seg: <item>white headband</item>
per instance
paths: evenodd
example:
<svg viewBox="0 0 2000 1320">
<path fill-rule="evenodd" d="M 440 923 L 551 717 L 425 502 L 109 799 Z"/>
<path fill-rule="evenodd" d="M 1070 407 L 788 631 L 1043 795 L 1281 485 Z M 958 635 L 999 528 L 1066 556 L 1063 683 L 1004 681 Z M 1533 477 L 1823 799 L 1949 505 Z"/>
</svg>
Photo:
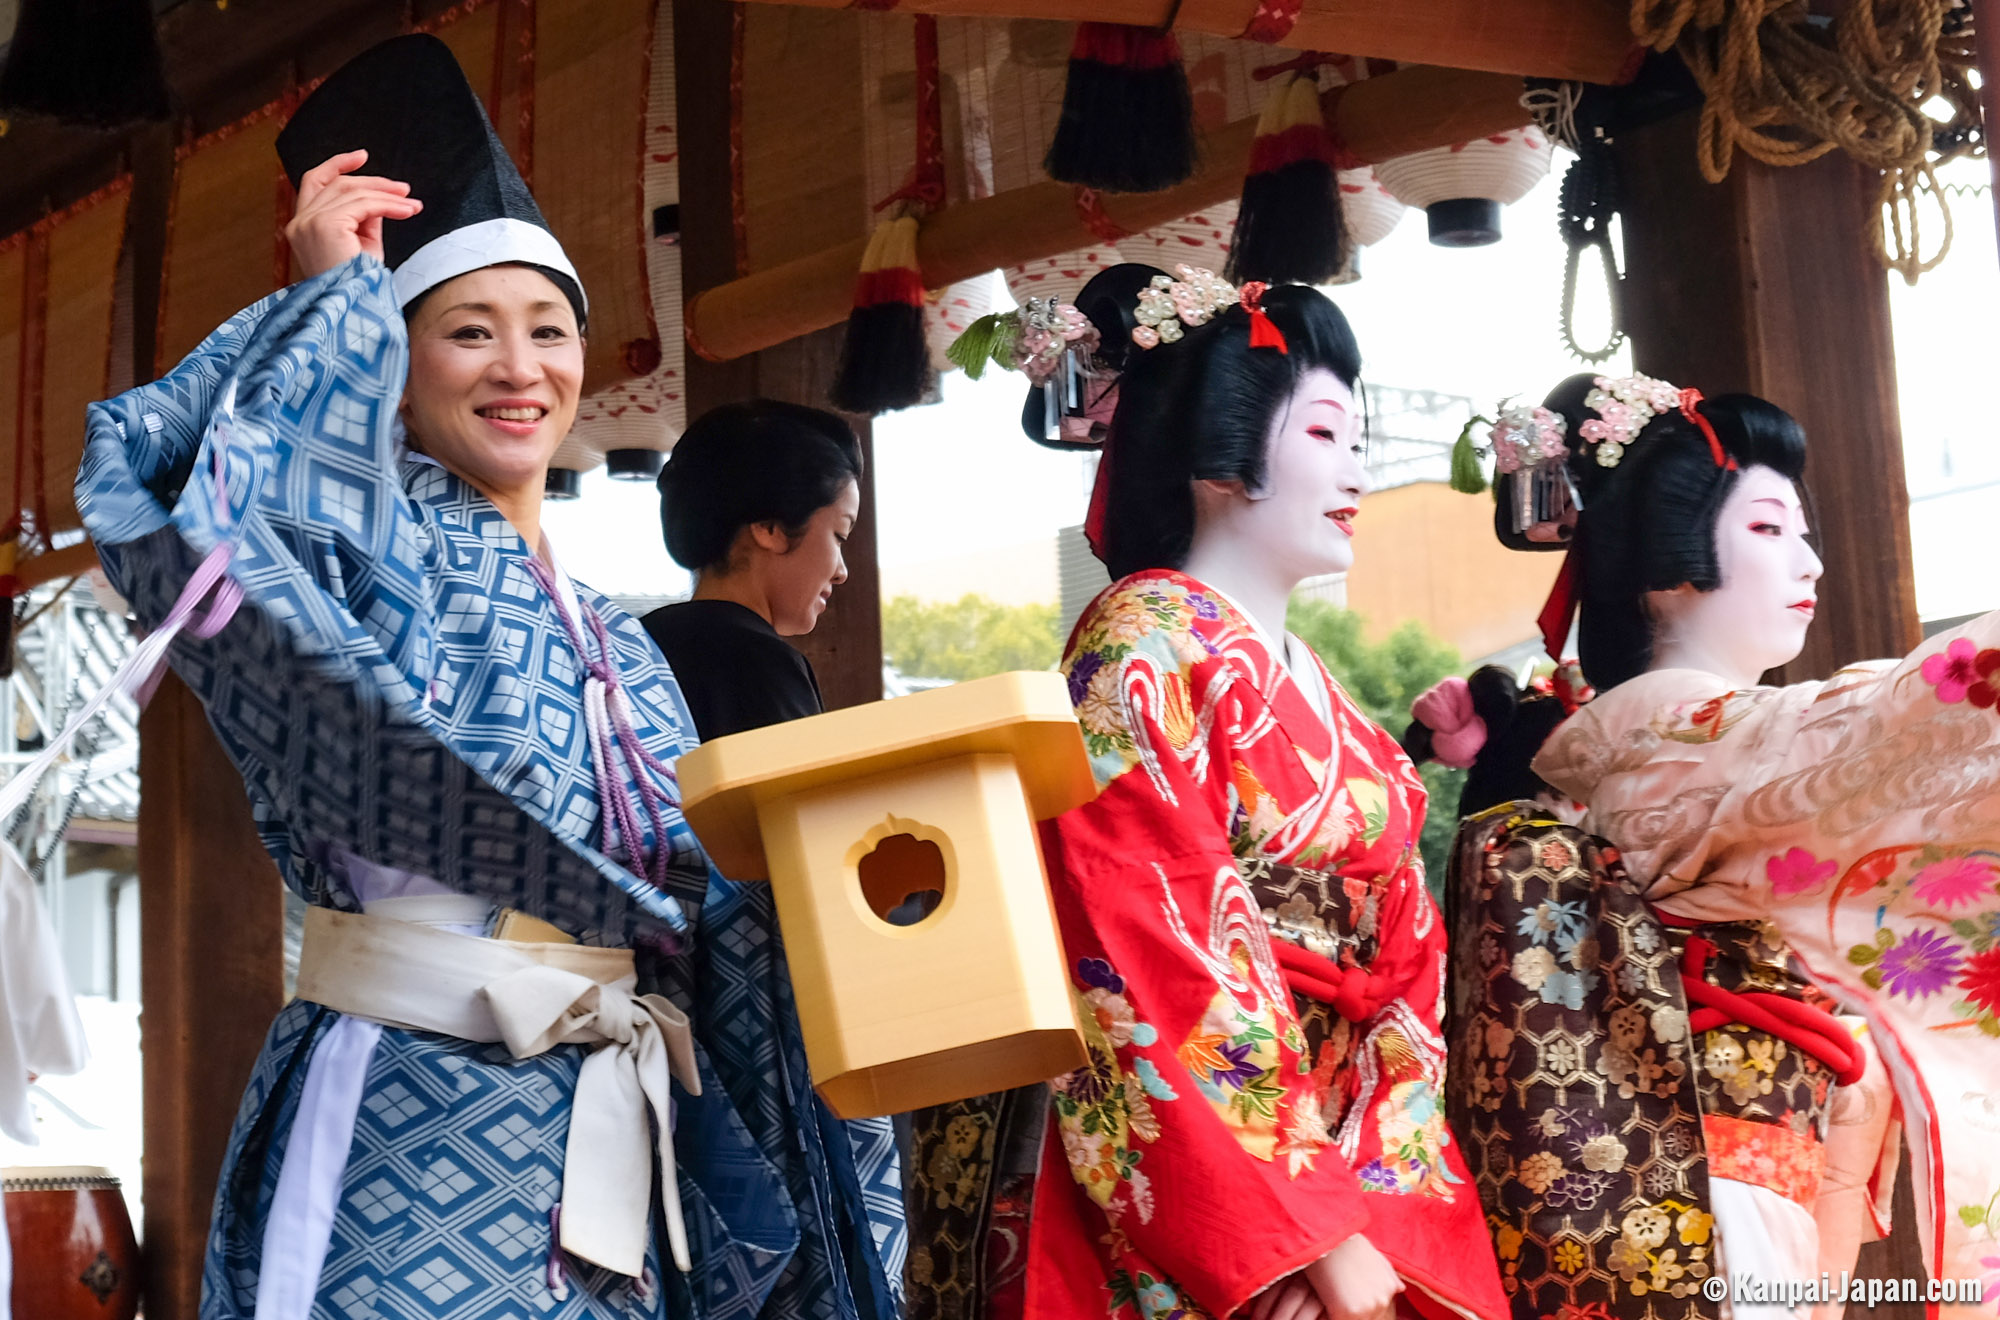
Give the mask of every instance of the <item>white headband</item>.
<svg viewBox="0 0 2000 1320">
<path fill-rule="evenodd" d="M 501 216 L 462 227 L 426 243 L 395 269 L 391 278 L 398 305 L 405 308 L 424 293 L 455 277 L 496 264 L 525 263 L 551 268 L 571 278 L 588 306 L 577 272 L 552 232 L 530 222 Z"/>
</svg>

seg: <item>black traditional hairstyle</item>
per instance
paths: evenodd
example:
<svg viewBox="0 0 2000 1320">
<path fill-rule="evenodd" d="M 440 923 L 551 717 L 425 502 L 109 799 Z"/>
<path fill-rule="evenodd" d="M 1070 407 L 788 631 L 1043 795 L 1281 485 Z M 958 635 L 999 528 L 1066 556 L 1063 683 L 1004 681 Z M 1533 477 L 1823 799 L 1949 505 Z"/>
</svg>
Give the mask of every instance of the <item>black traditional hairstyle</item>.
<svg viewBox="0 0 2000 1320">
<path fill-rule="evenodd" d="M 775 522 L 791 539 L 801 536 L 814 513 L 836 500 L 847 483 L 861 479 L 864 461 L 853 429 L 835 413 L 773 399 L 726 404 L 707 411 L 684 431 L 658 478 L 664 541 L 671 558 L 692 571 L 725 569 L 738 532 L 746 526 Z"/>
<path fill-rule="evenodd" d="M 1805 434 L 1795 419 L 1772 403 L 1748 394 L 1722 395 L 1696 404 L 1734 468 L 1718 465 L 1704 432 L 1677 409 L 1652 418 L 1615 467 L 1604 467 L 1578 435 L 1581 423 L 1593 415 L 1583 404 L 1593 379 L 1579 374 L 1557 386 L 1544 403 L 1569 421 L 1570 471 L 1583 499 L 1575 536 L 1582 576 L 1576 587 L 1580 618 L 1579 652 L 1584 676 L 1600 692 L 1645 672 L 1651 662 L 1654 634 L 1644 595 L 1687 584 L 1703 592 L 1721 587 L 1715 533 L 1721 509 L 1743 470 L 1762 465 L 1797 483 L 1805 465 Z"/>
<path fill-rule="evenodd" d="M 1533 799 L 1551 787 L 1531 770 L 1530 763 L 1557 726 L 1567 717 L 1567 711 L 1557 696 L 1518 686 L 1513 674 L 1503 666 L 1489 665 L 1477 669 L 1466 679 L 1473 710 L 1486 726 L 1486 738 L 1467 772 L 1457 809 L 1461 819 L 1505 802 Z M 1420 764 L 1433 758 L 1433 730 L 1414 719 L 1403 734 L 1402 746 L 1413 762 Z"/>
<path fill-rule="evenodd" d="M 1191 550 L 1195 521 L 1193 480 L 1237 480 L 1254 489 L 1262 484 L 1272 424 L 1307 370 L 1324 367 L 1352 388 L 1359 388 L 1360 355 L 1351 327 L 1334 303 L 1311 287 L 1275 285 L 1263 294 L 1262 306 L 1286 342 L 1287 352 L 1250 345 L 1250 314 L 1233 305 L 1173 343 L 1142 350 L 1130 345 L 1139 289 L 1161 271 L 1127 264 L 1101 272 L 1079 294 L 1075 303 L 1099 328 L 1101 358 L 1123 366 L 1106 459 L 1110 468 L 1102 554 L 1113 579 L 1147 568 L 1180 568 Z M 1103 297 L 1110 288 L 1130 296 Z"/>
</svg>

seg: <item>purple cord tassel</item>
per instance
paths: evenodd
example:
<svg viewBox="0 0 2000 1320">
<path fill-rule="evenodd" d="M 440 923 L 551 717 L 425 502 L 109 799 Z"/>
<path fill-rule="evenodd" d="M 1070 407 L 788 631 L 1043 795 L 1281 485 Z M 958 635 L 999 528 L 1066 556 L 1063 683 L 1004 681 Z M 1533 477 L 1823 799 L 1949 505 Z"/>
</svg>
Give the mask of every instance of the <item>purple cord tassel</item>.
<svg viewBox="0 0 2000 1320">
<path fill-rule="evenodd" d="M 654 781 L 652 775 L 677 783 L 673 769 L 646 750 L 630 720 L 607 629 L 596 612 L 583 605 L 584 620 L 596 645 L 594 651 L 570 614 L 549 568 L 536 557 L 527 560 L 531 572 L 549 596 L 574 650 L 590 679 L 601 685 L 604 711 L 601 723 L 586 695 L 586 714 L 603 814 L 603 851 L 610 856 L 621 842 L 627 864 L 644 874 L 655 887 L 665 890 L 669 857 L 665 809 L 673 801 Z M 640 809 L 652 829 L 653 849 L 646 854 Z M 638 797 L 638 810 L 618 773 L 621 769 L 628 775 Z"/>
<path fill-rule="evenodd" d="M 560 1202 L 551 1206 L 549 1213 L 550 1242 L 546 1260 L 545 1273 L 546 1284 L 551 1295 L 558 1303 L 567 1300 L 569 1293 L 566 1268 L 560 1242 Z"/>
</svg>

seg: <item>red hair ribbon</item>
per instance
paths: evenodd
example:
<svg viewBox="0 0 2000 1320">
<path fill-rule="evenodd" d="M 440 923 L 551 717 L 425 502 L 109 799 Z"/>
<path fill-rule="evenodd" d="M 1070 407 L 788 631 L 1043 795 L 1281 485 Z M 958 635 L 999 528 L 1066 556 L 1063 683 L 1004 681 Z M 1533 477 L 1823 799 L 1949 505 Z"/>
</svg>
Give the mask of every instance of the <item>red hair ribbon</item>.
<svg viewBox="0 0 2000 1320">
<path fill-rule="evenodd" d="M 1275 348 L 1279 353 L 1288 355 L 1288 346 L 1282 333 L 1269 316 L 1262 304 L 1263 296 L 1269 286 L 1263 281 L 1250 281 L 1243 284 L 1238 291 L 1239 301 L 1249 315 L 1251 328 L 1249 343 L 1252 348 Z"/>
<path fill-rule="evenodd" d="M 1698 411 L 1697 406 L 1703 399 L 1701 391 L 1694 388 L 1684 388 L 1680 394 L 1680 412 L 1698 428 L 1707 440 L 1713 460 L 1718 468 L 1733 471 L 1737 469 L 1735 461 L 1727 455 L 1711 423 Z"/>
<path fill-rule="evenodd" d="M 1580 568 L 1576 541 L 1572 541 L 1564 556 L 1560 570 L 1537 620 L 1547 654 L 1559 664 L 1563 662 L 1565 649 L 1577 606 L 1577 579 Z"/>
</svg>

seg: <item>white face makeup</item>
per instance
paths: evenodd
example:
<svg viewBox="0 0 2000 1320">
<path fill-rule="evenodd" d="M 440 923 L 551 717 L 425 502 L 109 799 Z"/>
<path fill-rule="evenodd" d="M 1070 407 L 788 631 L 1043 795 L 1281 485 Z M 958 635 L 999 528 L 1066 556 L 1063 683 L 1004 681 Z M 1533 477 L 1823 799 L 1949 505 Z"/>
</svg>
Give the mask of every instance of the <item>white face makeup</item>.
<svg viewBox="0 0 2000 1320">
<path fill-rule="evenodd" d="M 1793 483 L 1769 467 L 1753 466 L 1742 472 L 1720 511 L 1715 536 L 1721 586 L 1705 593 L 1686 586 L 1646 596 L 1656 627 L 1653 668 L 1702 668 L 1741 685 L 1755 684 L 1763 673 L 1798 656 L 1813 615 L 1822 564 L 1808 542 L 1804 510 Z"/>
<path fill-rule="evenodd" d="M 1256 552 L 1291 581 L 1348 571 L 1354 563 L 1354 522 L 1360 498 L 1370 486 L 1363 466 L 1361 420 L 1352 390 L 1331 371 L 1317 367 L 1302 376 L 1287 406 L 1276 416 L 1266 450 L 1265 479 L 1259 489 L 1244 492 L 1251 504 L 1236 520 L 1240 534 L 1255 542 Z"/>
</svg>

